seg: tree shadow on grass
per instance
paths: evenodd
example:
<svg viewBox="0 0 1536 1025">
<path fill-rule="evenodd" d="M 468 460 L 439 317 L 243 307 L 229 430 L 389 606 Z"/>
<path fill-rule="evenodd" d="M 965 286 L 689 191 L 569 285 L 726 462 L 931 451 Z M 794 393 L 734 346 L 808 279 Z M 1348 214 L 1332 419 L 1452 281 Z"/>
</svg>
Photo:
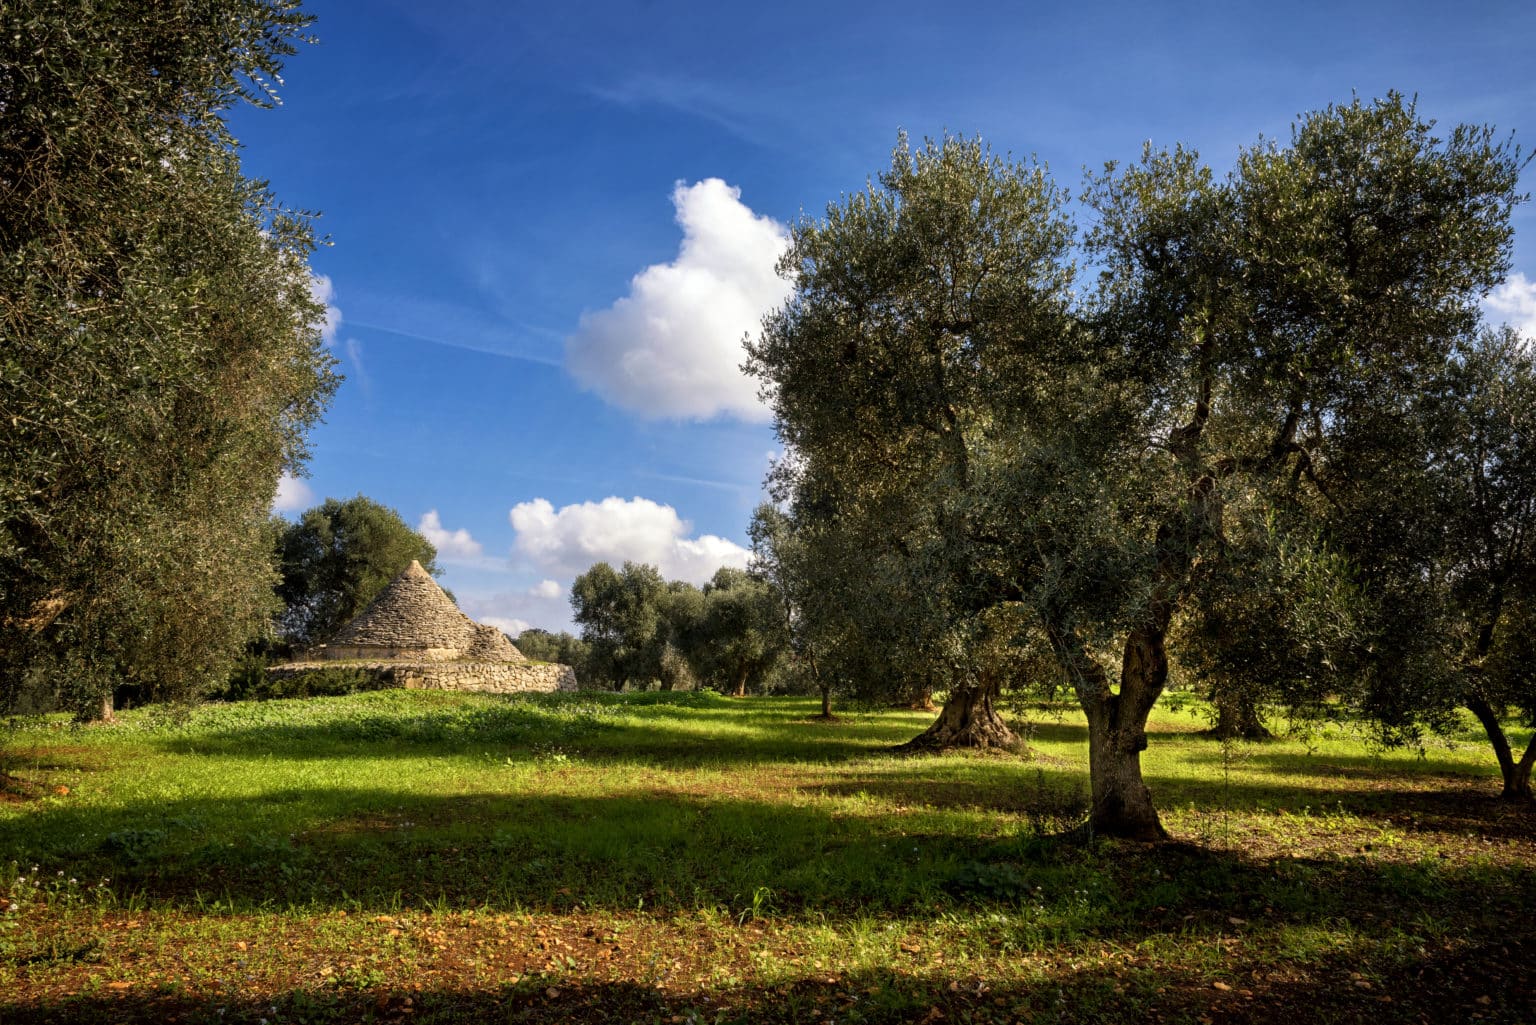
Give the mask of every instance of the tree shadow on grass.
<svg viewBox="0 0 1536 1025">
<path fill-rule="evenodd" d="M 915 808 L 949 811 L 975 811 L 1009 814 L 1034 819 L 1081 820 L 1090 808 L 1087 774 L 1072 767 L 1045 767 L 1024 760 L 1005 764 L 985 765 L 981 773 L 964 763 L 928 766 L 918 771 L 844 771 L 833 781 L 806 788 L 824 796 L 846 798 L 871 797 L 904 811 Z"/>
<path fill-rule="evenodd" d="M 250 992 L 241 988 L 197 994 L 158 992 L 148 985 L 62 996 L 29 996 L 25 987 L 0 997 L 0 1020 L 18 1025 L 86 1022 L 255 1024 L 269 1022 L 409 1022 L 427 1025 L 449 1023 L 696 1022 L 792 1025 L 830 1021 L 863 1023 L 962 1022 L 984 1025 L 1023 1021 L 1086 1023 L 1148 1021 L 1244 1025 L 1289 1025 L 1301 1021 L 1356 1025 L 1414 1025 L 1426 1021 L 1481 1021 L 1501 1025 L 1536 1021 L 1536 944 L 1527 928 L 1502 937 L 1482 939 L 1450 951 L 1364 960 L 1345 951 L 1325 955 L 1298 967 L 1236 954 L 1211 967 L 1145 958 L 1112 966 L 1054 962 L 1032 978 L 988 978 L 920 963 L 839 973 L 811 972 L 776 984 L 733 980 L 719 984 L 657 985 L 642 979 L 601 979 L 570 971 L 557 974 L 494 972 L 471 983 L 435 972 L 426 984 L 410 984 L 401 972 L 358 989 L 319 985 Z"/>
<path fill-rule="evenodd" d="M 1478 747 L 1479 754 L 1488 750 L 1487 764 L 1470 768 L 1466 762 L 1444 760 L 1431 748 L 1418 755 L 1401 748 L 1381 754 L 1310 753 L 1303 751 L 1276 751 L 1268 748 L 1269 741 L 1255 744 L 1240 742 L 1227 754 L 1218 749 L 1192 751 L 1185 756 L 1192 763 L 1215 766 L 1227 761 L 1276 774 L 1310 776 L 1328 775 L 1343 778 L 1422 779 L 1466 779 L 1498 775 L 1491 750 L 1486 745 Z"/>
<path fill-rule="evenodd" d="M 1500 800 L 1500 781 L 1492 765 L 1481 771 L 1430 760 L 1413 762 L 1384 760 L 1365 756 L 1288 754 L 1243 750 L 1234 760 L 1236 779 L 1223 779 L 1220 775 L 1221 754 L 1186 755 L 1185 764 L 1206 765 L 1206 773 L 1148 777 L 1156 799 L 1172 805 L 1192 803 L 1202 807 L 1249 811 L 1282 810 L 1309 814 L 1342 812 L 1420 829 L 1456 833 L 1476 832 L 1484 838 L 1536 839 L 1536 806 Z M 1252 780 L 1257 773 L 1275 780 L 1265 785 Z M 1312 786 L 1299 782 L 1305 777 L 1317 781 Z"/>
<path fill-rule="evenodd" d="M 39 864 L 44 877 L 60 871 L 88 886 L 105 877 L 121 903 L 233 912 L 288 908 L 382 913 L 405 908 L 526 908 L 557 914 L 575 909 L 671 914 L 705 908 L 736 915 L 767 887 L 779 913 L 825 921 L 879 914 L 926 915 L 949 902 L 1029 912 L 1068 931 L 1134 937 L 1143 922 L 1179 929 L 1180 916 L 1210 909 L 1247 918 L 1266 907 L 1311 922 L 1349 914 L 1368 893 L 1372 910 L 1408 918 L 1430 907 L 1455 915 L 1494 900 L 1530 905 L 1531 865 L 1402 864 L 1371 859 L 1249 859 L 1237 852 L 1097 843 L 1064 845 L 1048 836 L 1062 823 L 1048 815 L 1000 823 L 994 813 L 897 814 L 883 806 L 864 813 L 829 804 L 778 803 L 637 789 L 596 796 L 479 793 L 421 796 L 380 789 L 308 788 L 249 798 L 205 797 L 131 804 L 111 809 L 62 805 L 41 814 L 0 821 L 0 863 Z M 1093 894 L 1096 904 L 1079 906 L 1078 893 Z"/>
</svg>

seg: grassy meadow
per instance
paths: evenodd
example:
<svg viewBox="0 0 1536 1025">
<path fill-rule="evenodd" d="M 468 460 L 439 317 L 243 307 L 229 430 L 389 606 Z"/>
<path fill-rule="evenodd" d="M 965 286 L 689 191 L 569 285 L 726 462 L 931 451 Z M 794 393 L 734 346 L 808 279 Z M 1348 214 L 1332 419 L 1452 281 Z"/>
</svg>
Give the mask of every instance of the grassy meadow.
<svg viewBox="0 0 1536 1025">
<path fill-rule="evenodd" d="M 1067 706 L 1021 705 L 1010 716 L 1031 738 L 1027 753 L 902 757 L 888 751 L 932 721 L 926 712 L 854 711 L 822 723 L 814 700 L 685 694 L 496 696 L 389 690 L 346 697 L 129 711 L 111 728 L 39 720 L 15 727 L 0 754 L 0 1021 L 351 1022 L 1281 1022 L 1536 1021 L 1536 812 L 1501 805 L 1491 751 L 1474 730 L 1418 751 L 1377 751 L 1343 723 L 1288 740 L 1228 745 L 1210 738 L 1196 702 L 1161 706 L 1142 764 L 1175 842 L 1151 847 L 1070 834 L 1086 809 L 1086 738 L 1081 718 Z"/>
</svg>

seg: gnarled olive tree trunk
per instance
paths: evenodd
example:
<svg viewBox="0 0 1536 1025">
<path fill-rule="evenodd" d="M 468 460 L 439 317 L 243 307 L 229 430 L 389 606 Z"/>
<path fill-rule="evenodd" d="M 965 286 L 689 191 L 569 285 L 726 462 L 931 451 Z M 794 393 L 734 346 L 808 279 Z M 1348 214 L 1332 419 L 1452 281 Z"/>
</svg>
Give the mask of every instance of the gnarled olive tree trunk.
<svg viewBox="0 0 1536 1025">
<path fill-rule="evenodd" d="M 1119 692 L 1112 689 L 1107 671 L 1079 642 L 1060 632 L 1052 632 L 1056 650 L 1069 672 L 1088 722 L 1091 799 L 1090 827 L 1095 834 L 1144 841 L 1159 841 L 1167 837 L 1141 773 L 1140 753 L 1147 748 L 1146 725 L 1151 709 L 1167 682 L 1166 630 L 1153 626 L 1131 631 L 1124 646 Z"/>
<path fill-rule="evenodd" d="M 1258 711 L 1257 703 L 1249 695 L 1217 693 L 1213 698 L 1217 712 L 1217 720 L 1211 733 L 1218 738 L 1240 740 L 1263 740 L 1272 739 L 1273 735 L 1263 722 Z"/>
<path fill-rule="evenodd" d="M 934 688 L 932 678 L 928 676 L 922 684 L 914 688 L 908 707 L 913 710 L 926 711 L 936 711 L 937 707 L 933 701 Z"/>
<path fill-rule="evenodd" d="M 976 748 L 993 748 L 1010 746 L 1018 742 L 1018 737 L 995 711 L 994 702 L 1001 689 L 997 680 L 983 680 L 970 687 L 957 687 L 952 690 L 936 721 L 921 734 L 896 749 L 905 752 L 936 752 L 965 747 Z"/>
</svg>

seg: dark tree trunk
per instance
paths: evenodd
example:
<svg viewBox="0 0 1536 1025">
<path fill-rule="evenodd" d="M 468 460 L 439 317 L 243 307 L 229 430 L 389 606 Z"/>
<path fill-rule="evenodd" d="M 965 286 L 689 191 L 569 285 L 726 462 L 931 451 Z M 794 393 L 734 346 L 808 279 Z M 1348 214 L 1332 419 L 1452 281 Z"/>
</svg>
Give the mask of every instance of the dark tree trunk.
<svg viewBox="0 0 1536 1025">
<path fill-rule="evenodd" d="M 1272 739 L 1273 735 L 1262 722 L 1256 702 L 1246 695 L 1218 694 L 1213 697 L 1217 708 L 1217 721 L 1212 731 L 1213 736 L 1224 739 L 1237 739 L 1254 741 Z"/>
<path fill-rule="evenodd" d="M 1128 721 L 1120 713 L 1121 702 L 1116 694 L 1111 701 L 1089 713 L 1089 745 L 1092 798 L 1091 827 L 1096 834 L 1143 841 L 1158 841 L 1166 838 L 1150 793 L 1142 778 L 1139 755 L 1147 746 L 1144 724 Z"/>
<path fill-rule="evenodd" d="M 991 748 L 1012 746 L 1018 742 L 1018 737 L 996 713 L 993 704 L 999 689 L 997 682 L 988 682 L 970 688 L 953 690 L 933 725 L 917 737 L 898 747 L 899 752 L 936 752 L 962 748 Z"/>
<path fill-rule="evenodd" d="M 831 707 L 831 698 L 832 684 L 830 679 L 823 678 L 813 652 L 807 647 L 806 656 L 811 672 L 812 678 L 819 691 L 821 698 L 821 718 L 828 720 L 833 718 Z"/>
<path fill-rule="evenodd" d="M 1119 692 L 1112 691 L 1106 670 L 1072 633 L 1053 632 L 1053 646 L 1073 682 L 1088 721 L 1092 807 L 1089 826 L 1095 834 L 1142 841 L 1160 841 L 1167 837 L 1141 773 L 1139 755 L 1147 746 L 1145 727 L 1151 709 L 1166 683 L 1168 668 L 1163 630 L 1145 628 L 1131 631 L 1124 648 Z"/>
<path fill-rule="evenodd" d="M 1147 748 L 1146 723 L 1152 707 L 1166 684 L 1168 669 L 1164 632 L 1151 627 L 1132 631 L 1124 647 L 1119 694 L 1103 694 L 1102 699 L 1084 707 L 1089 719 L 1090 766 L 1093 806 L 1090 823 L 1096 834 L 1145 841 L 1159 841 L 1167 837 L 1141 773 L 1140 752 Z"/>
<path fill-rule="evenodd" d="M 937 711 L 939 707 L 934 704 L 932 697 L 934 688 L 931 678 L 923 683 L 916 691 L 913 696 L 909 707 L 913 710 L 924 711 Z"/>
<path fill-rule="evenodd" d="M 1536 733 L 1532 737 L 1521 758 L 1516 762 L 1511 746 L 1494 709 L 1479 696 L 1467 699 L 1466 705 L 1480 721 L 1493 746 L 1500 769 L 1503 782 L 1502 798 L 1508 801 L 1526 803 L 1533 801 L 1531 782 L 1532 768 L 1536 761 Z"/>
</svg>

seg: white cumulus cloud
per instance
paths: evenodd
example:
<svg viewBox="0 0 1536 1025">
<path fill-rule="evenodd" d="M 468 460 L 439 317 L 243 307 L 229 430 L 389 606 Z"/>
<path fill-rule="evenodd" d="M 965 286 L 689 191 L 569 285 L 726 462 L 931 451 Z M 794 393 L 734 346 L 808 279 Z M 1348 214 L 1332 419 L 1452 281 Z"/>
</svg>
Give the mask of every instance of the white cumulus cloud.
<svg viewBox="0 0 1536 1025">
<path fill-rule="evenodd" d="M 335 295 L 333 283 L 327 275 L 311 274 L 310 291 L 313 299 L 324 306 L 323 318 L 314 325 L 320 329 L 324 344 L 328 347 L 334 345 L 342 319 L 341 311 L 333 302 Z"/>
<path fill-rule="evenodd" d="M 558 598 L 561 594 L 563 589 L 557 581 L 550 579 L 545 579 L 530 589 L 529 594 L 535 597 L 549 599 Z"/>
<path fill-rule="evenodd" d="M 606 309 L 584 314 L 566 345 L 566 365 L 579 382 L 614 404 L 649 417 L 706 419 L 723 413 L 759 423 L 769 419 L 769 410 L 757 399 L 757 382 L 741 372 L 744 336 L 757 334 L 764 316 L 787 300 L 793 287 L 774 270 L 789 241 L 785 227 L 770 218 L 757 215 L 740 200 L 740 190 L 715 177 L 690 185 L 679 182 L 671 195 L 684 236 L 676 260 L 646 268 L 632 279 L 630 293 Z"/>
<path fill-rule="evenodd" d="M 1511 325 L 1528 338 L 1536 339 L 1536 281 L 1528 280 L 1524 273 L 1515 272 L 1502 284 L 1489 293 L 1484 302 L 1494 319 Z"/>
<path fill-rule="evenodd" d="M 483 553 L 483 546 L 475 540 L 467 529 L 461 529 L 450 531 L 444 528 L 437 510 L 432 508 L 422 516 L 416 528 L 418 532 L 435 546 L 437 553 L 447 561 L 476 559 Z"/>
<path fill-rule="evenodd" d="M 568 505 L 556 510 L 550 501 L 540 498 L 514 506 L 508 516 L 516 533 L 513 552 L 548 573 L 570 576 L 583 572 L 597 561 L 606 561 L 617 567 L 627 560 L 656 565 L 664 577 L 702 584 L 722 566 L 746 568 L 751 552 L 726 538 L 710 535 L 690 537 L 691 525 L 672 508 L 641 497 L 626 500 L 610 496 L 602 501 Z"/>
<path fill-rule="evenodd" d="M 300 511 L 312 505 L 315 497 L 312 489 L 301 479 L 285 471 L 279 479 L 277 492 L 272 507 L 274 511 L 282 513 Z"/>
</svg>

